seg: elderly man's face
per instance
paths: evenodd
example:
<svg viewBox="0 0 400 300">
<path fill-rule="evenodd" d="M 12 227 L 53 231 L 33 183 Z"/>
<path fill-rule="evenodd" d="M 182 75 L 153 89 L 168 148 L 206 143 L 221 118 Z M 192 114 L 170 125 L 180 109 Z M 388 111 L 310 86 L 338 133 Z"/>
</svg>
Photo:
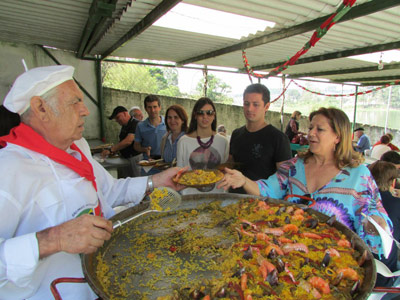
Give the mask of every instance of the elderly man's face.
<svg viewBox="0 0 400 300">
<path fill-rule="evenodd" d="M 54 114 L 51 119 L 52 123 L 50 127 L 52 136 L 53 144 L 58 147 L 67 149 L 74 141 L 81 139 L 84 129 L 84 117 L 89 116 L 89 111 L 83 101 L 83 94 L 73 80 L 70 80 L 63 83 L 57 87 L 58 109 L 58 115 Z"/>
<path fill-rule="evenodd" d="M 138 109 L 134 110 L 134 118 L 136 118 L 138 120 L 142 121 L 143 119 L 143 114 L 141 110 L 136 110 Z"/>
<path fill-rule="evenodd" d="M 355 134 L 358 139 L 363 135 L 363 131 L 359 130 L 360 131 L 356 131 Z"/>
</svg>

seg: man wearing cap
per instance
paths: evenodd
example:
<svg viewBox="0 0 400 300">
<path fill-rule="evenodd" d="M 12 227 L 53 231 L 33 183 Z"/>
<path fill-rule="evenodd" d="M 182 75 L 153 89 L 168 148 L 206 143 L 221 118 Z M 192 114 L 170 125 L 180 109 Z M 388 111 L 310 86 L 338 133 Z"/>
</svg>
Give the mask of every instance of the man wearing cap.
<svg viewBox="0 0 400 300">
<path fill-rule="evenodd" d="M 354 130 L 355 134 L 355 135 L 358 139 L 357 145 L 355 146 L 355 150 L 363 154 L 365 150 L 369 150 L 371 147 L 370 140 L 368 136 L 364 134 L 364 128 L 360 127 Z"/>
<path fill-rule="evenodd" d="M 106 156 L 110 154 L 115 153 L 119 151 L 123 157 L 130 160 L 130 167 L 128 167 L 128 171 L 121 174 L 120 178 L 127 177 L 135 177 L 140 176 L 140 168 L 138 164 L 142 158 L 142 154 L 134 150 L 133 146 L 134 144 L 136 126 L 140 122 L 133 117 L 132 118 L 125 107 L 121 106 L 117 106 L 113 111 L 108 120 L 115 120 L 118 124 L 122 126 L 120 131 L 119 138 L 119 143 L 112 146 L 110 150 L 105 150 L 102 152 L 102 156 Z"/>
<path fill-rule="evenodd" d="M 83 101 L 83 95 L 73 79 L 74 68 L 70 66 L 52 66 L 31 69 L 18 77 L 6 97 L 3 104 L 8 110 L 18 113 L 21 117 L 21 124 L 11 130 L 10 134 L 0 137 L 0 141 L 5 147 L 0 152 L 0 172 L 4 175 L 0 183 L 0 299 L 52 299 L 50 285 L 53 280 L 60 277 L 83 277 L 79 254 L 93 252 L 110 238 L 113 230 L 112 223 L 106 219 L 114 214 L 112 207 L 131 203 L 136 204 L 140 202 L 144 195 L 155 187 L 162 186 L 176 187 L 171 179 L 179 169 L 172 168 L 154 176 L 123 179 L 116 180 L 98 163 L 91 157 L 90 149 L 82 134 L 84 127 L 84 118 L 90 113 Z M 81 284 L 62 284 L 57 287 L 63 299 L 93 299 L 97 298 L 87 283 Z"/>
</svg>

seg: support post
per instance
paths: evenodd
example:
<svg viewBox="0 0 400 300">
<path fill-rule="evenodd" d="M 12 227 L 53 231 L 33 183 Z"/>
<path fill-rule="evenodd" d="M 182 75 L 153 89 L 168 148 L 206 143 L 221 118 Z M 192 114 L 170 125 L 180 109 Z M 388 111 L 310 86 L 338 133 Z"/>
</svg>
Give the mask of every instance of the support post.
<svg viewBox="0 0 400 300">
<path fill-rule="evenodd" d="M 352 127 L 352 133 L 354 132 L 356 121 L 356 115 L 357 107 L 358 91 L 358 86 L 356 86 L 355 89 L 355 96 L 354 109 L 354 113 Z"/>
<path fill-rule="evenodd" d="M 96 77 L 97 93 L 98 103 L 100 127 L 100 137 L 103 143 L 104 141 L 105 143 L 105 137 L 104 116 L 104 103 L 103 99 L 102 80 L 102 75 L 101 66 L 102 62 L 101 59 L 97 59 L 95 63 L 96 73 Z"/>
<path fill-rule="evenodd" d="M 283 133 L 284 123 L 284 116 L 283 118 L 284 111 L 285 95 L 287 93 L 283 93 L 282 98 L 281 113 L 280 111 L 281 115 L 281 121 L 280 119 L 281 126 L 281 130 Z M 284 74 L 282 77 L 282 81 L 283 91 L 285 88 L 285 78 L 286 78 Z"/>
<path fill-rule="evenodd" d="M 208 81 L 208 73 L 207 66 L 205 65 L 203 70 L 204 82 L 203 93 L 204 91 L 204 97 L 207 97 Z"/>
<path fill-rule="evenodd" d="M 385 122 L 385 127 L 384 131 L 385 135 L 387 133 L 388 119 L 389 112 L 391 100 L 392 94 L 392 84 L 389 88 L 389 93 L 387 106 Z"/>
</svg>

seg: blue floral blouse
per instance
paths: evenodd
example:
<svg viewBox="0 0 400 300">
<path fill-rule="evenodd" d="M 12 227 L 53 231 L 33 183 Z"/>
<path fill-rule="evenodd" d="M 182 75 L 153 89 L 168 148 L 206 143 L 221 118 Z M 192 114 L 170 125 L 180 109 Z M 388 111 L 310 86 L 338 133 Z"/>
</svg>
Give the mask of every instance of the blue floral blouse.
<svg viewBox="0 0 400 300">
<path fill-rule="evenodd" d="M 277 199 L 282 199 L 287 195 L 293 194 L 302 195 L 309 195 L 317 202 L 312 208 L 329 216 L 335 215 L 337 220 L 346 225 L 360 236 L 370 248 L 372 252 L 382 255 L 382 242 L 380 236 L 371 235 L 364 231 L 362 222 L 366 219 L 360 214 L 371 215 L 376 215 L 385 219 L 392 232 L 392 224 L 382 204 L 379 190 L 367 167 L 363 165 L 353 168 L 347 167 L 342 169 L 330 182 L 313 193 L 309 193 L 307 188 L 304 164 L 304 160 L 300 158 L 296 157 L 281 164 L 276 173 L 268 178 L 257 181 L 261 196 L 266 196 Z M 290 198 L 289 201 L 296 203 L 301 200 L 297 198 Z"/>
</svg>

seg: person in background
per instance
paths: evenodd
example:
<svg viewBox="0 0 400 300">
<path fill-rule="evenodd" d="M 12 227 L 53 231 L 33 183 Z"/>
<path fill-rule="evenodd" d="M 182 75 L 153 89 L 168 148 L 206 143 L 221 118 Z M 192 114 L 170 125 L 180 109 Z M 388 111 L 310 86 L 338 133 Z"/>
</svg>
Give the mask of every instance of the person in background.
<svg viewBox="0 0 400 300">
<path fill-rule="evenodd" d="M 188 118 L 187 114 L 185 110 L 181 105 L 175 104 L 168 108 L 165 115 L 167 132 L 163 137 L 161 143 L 161 157 L 165 162 L 170 163 L 176 160 L 177 149 L 177 145 L 179 140 L 186 132 L 188 128 Z"/>
<path fill-rule="evenodd" d="M 377 145 L 373 147 L 371 153 L 371 157 L 377 160 L 379 160 L 383 154 L 389 151 L 391 151 L 391 149 L 388 145 L 390 141 L 390 139 L 387 135 L 383 135 L 380 139 L 380 144 Z"/>
<path fill-rule="evenodd" d="M 0 183 L 0 299 L 30 299 L 34 300 L 53 299 L 50 288 L 51 281 L 61 277 L 83 278 L 80 254 L 94 253 L 106 240 L 110 239 L 113 229 L 112 222 L 108 219 L 114 215 L 113 207 L 128 204 L 137 204 L 156 187 L 167 186 L 177 189 L 172 179 L 180 169 L 172 168 L 153 176 L 122 179 L 115 179 L 92 157 L 89 146 L 83 136 L 85 117 L 90 114 L 83 100 L 83 94 L 73 79 L 73 66 L 58 65 L 32 69 L 20 75 L 5 98 L 4 105 L 7 109 L 21 116 L 21 123 L 11 130 L 10 134 L 0 137 L 0 142 L 6 145 L 0 152 L 0 173 L 5 174 Z M 98 298 L 87 283 L 58 285 L 58 289 L 63 300 L 90 299 Z"/>
<path fill-rule="evenodd" d="M 400 149 L 398 147 L 391 143 L 391 142 L 393 139 L 393 135 L 390 133 L 386 133 L 386 134 L 389 138 L 389 142 L 388 146 L 392 149 L 390 150 L 399 151 L 400 151 Z M 381 144 L 381 141 L 380 140 L 373 145 L 375 147 L 377 145 Z"/>
<path fill-rule="evenodd" d="M 108 120 L 115 120 L 121 127 L 119 135 L 119 143 L 115 144 L 108 150 L 103 150 L 102 157 L 105 157 L 111 154 L 111 155 L 115 153 L 120 152 L 121 156 L 129 160 L 131 165 L 125 169 L 119 170 L 119 178 L 131 177 L 135 177 L 140 176 L 140 167 L 138 164 L 142 158 L 142 154 L 134 150 L 133 145 L 134 145 L 136 126 L 140 122 L 133 117 L 132 118 L 125 107 L 121 106 L 117 106 L 113 111 Z"/>
<path fill-rule="evenodd" d="M 380 160 L 393 163 L 399 170 L 400 167 L 400 155 L 397 151 L 393 151 L 393 150 L 385 153 L 381 156 Z"/>
<path fill-rule="evenodd" d="M 388 162 L 393 163 L 398 170 L 398 177 L 400 177 L 400 154 L 396 151 L 392 151 L 394 150 L 384 153 L 379 160 Z M 400 189 L 400 182 L 396 180 L 395 187 L 396 190 Z"/>
<path fill-rule="evenodd" d="M 231 137 L 230 135 L 227 135 L 227 131 L 225 125 L 221 124 L 222 125 L 218 125 L 217 129 L 217 133 L 222 135 L 228 139 L 229 142 Z"/>
<path fill-rule="evenodd" d="M 7 108 L 2 105 L 0 105 L 0 136 L 6 135 L 9 134 L 10 130 L 16 126 L 19 125 L 20 121 L 20 116 L 16 113 L 10 112 Z"/>
<path fill-rule="evenodd" d="M 130 116 L 135 118 L 136 120 L 141 121 L 142 121 L 144 116 L 143 115 L 142 111 L 141 110 L 138 106 L 134 106 L 130 108 L 129 112 Z"/>
<path fill-rule="evenodd" d="M 363 154 L 365 150 L 369 150 L 371 147 L 370 140 L 368 136 L 364 134 L 364 128 L 360 127 L 354 130 L 356 136 L 358 140 L 356 147 L 355 145 L 355 150 Z"/>
<path fill-rule="evenodd" d="M 398 171 L 392 163 L 384 161 L 377 161 L 368 166 L 368 167 L 379 189 L 383 206 L 387 212 L 393 224 L 393 236 L 398 242 L 400 239 L 400 198 L 393 196 L 391 192 L 397 178 Z M 397 264 L 398 260 L 398 249 L 395 243 L 393 243 L 391 253 L 387 259 L 379 259 L 393 272 L 398 270 Z M 376 286 L 393 286 L 395 278 L 385 277 L 379 274 L 377 274 Z M 387 294 L 383 299 L 389 299 Z"/>
<path fill-rule="evenodd" d="M 166 127 L 164 117 L 160 115 L 161 108 L 160 99 L 155 95 L 148 95 L 144 100 L 144 106 L 147 113 L 148 114 L 148 118 L 138 124 L 136 129 L 135 136 L 134 149 L 139 152 L 143 153 L 144 159 L 157 159 L 161 158 L 161 138 L 165 135 L 166 131 Z M 159 171 L 153 167 L 147 174 L 142 167 L 141 174 L 144 175 L 149 175 L 157 173 Z"/>
<path fill-rule="evenodd" d="M 182 167 L 187 166 L 191 169 L 216 169 L 218 165 L 226 162 L 228 158 L 229 148 L 228 140 L 223 136 L 216 133 L 217 116 L 215 107 L 213 101 L 208 98 L 204 97 L 197 100 L 192 111 L 190 124 L 186 135 L 179 139 L 177 153 L 177 166 Z M 191 194 L 201 192 L 223 192 L 223 189 L 217 190 L 214 185 L 201 188 L 187 188 L 182 191 L 183 194 Z"/>
<path fill-rule="evenodd" d="M 266 178 L 275 173 L 279 164 L 291 158 L 291 152 L 289 139 L 286 135 L 271 124 L 266 122 L 265 117 L 270 105 L 270 92 L 266 86 L 257 83 L 249 85 L 245 90 L 243 96 L 243 110 L 246 121 L 245 125 L 233 131 L 230 142 L 230 152 L 229 161 L 239 163 L 241 172 L 247 177 L 254 181 L 262 178 Z M 232 192 L 239 193 L 244 193 L 243 188 L 229 190 Z"/>
<path fill-rule="evenodd" d="M 289 141 L 292 141 L 295 136 L 301 133 L 299 130 L 299 121 L 301 116 L 301 112 L 299 111 L 294 111 L 292 114 L 290 119 L 286 127 L 285 132 L 289 139 Z"/>
<path fill-rule="evenodd" d="M 385 229 L 392 230 L 392 224 L 382 204 L 378 188 L 369 171 L 363 163 L 364 158 L 352 148 L 351 133 L 351 127 L 347 115 L 341 110 L 334 108 L 322 108 L 311 113 L 309 117 L 310 123 L 308 138 L 310 147 L 307 152 L 300 152 L 298 156 L 280 164 L 276 173 L 267 179 L 253 181 L 238 171 L 225 168 L 226 174 L 218 186 L 225 189 L 232 187 L 243 187 L 248 194 L 277 199 L 283 199 L 288 195 L 295 195 L 288 201 L 298 203 L 303 201 L 295 196 L 299 195 L 310 197 L 316 202 L 312 208 L 329 216 L 336 216 L 336 220 L 344 224 L 358 234 L 366 243 L 374 254 L 383 255 L 382 241 L 375 227 L 363 217 L 361 213 L 370 216 Z"/>
</svg>

